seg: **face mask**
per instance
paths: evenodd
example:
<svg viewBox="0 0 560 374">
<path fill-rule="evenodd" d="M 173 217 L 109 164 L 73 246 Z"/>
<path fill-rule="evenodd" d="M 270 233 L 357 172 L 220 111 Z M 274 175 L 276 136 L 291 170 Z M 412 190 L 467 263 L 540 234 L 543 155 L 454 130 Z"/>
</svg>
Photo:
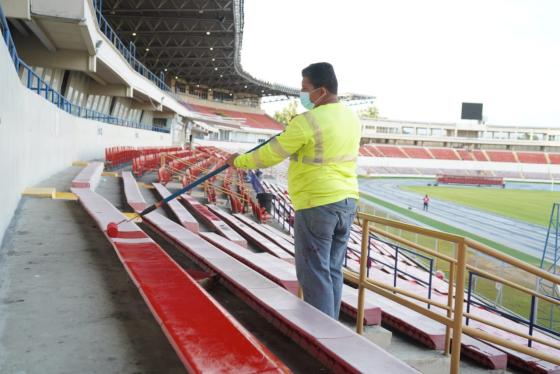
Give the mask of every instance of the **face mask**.
<svg viewBox="0 0 560 374">
<path fill-rule="evenodd" d="M 308 92 L 300 91 L 300 101 L 303 107 L 309 110 L 313 109 L 314 105 L 312 101 L 310 99 L 310 93 Z"/>
<path fill-rule="evenodd" d="M 310 110 L 314 108 L 315 104 L 311 101 L 310 96 L 310 92 L 300 91 L 300 100 L 303 107 L 309 110 Z M 310 91 L 312 92 L 320 88 L 320 87 Z M 319 100 L 316 101 L 320 101 L 321 100 L 323 96 L 321 96 Z"/>
</svg>

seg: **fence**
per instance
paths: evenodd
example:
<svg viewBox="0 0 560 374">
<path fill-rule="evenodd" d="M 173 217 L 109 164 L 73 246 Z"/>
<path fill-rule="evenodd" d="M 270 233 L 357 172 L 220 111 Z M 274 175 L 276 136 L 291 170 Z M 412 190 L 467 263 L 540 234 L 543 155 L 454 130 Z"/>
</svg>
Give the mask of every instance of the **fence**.
<svg viewBox="0 0 560 374">
<path fill-rule="evenodd" d="M 359 274 L 345 269 L 345 279 L 359 286 L 357 329 L 358 333 L 363 333 L 363 325 L 365 290 L 370 290 L 426 316 L 446 326 L 445 355 L 451 350 L 451 373 L 458 373 L 461 348 L 461 337 L 462 333 L 484 341 L 520 352 L 555 364 L 560 366 L 560 357 L 533 348 L 531 343 L 535 342 L 560 350 L 560 344 L 533 334 L 536 329 L 548 333 L 556 333 L 536 324 L 536 300 L 540 300 L 560 307 L 560 300 L 538 293 L 515 281 L 507 280 L 467 263 L 467 253 L 480 253 L 518 268 L 520 272 L 544 279 L 556 285 L 560 284 L 560 278 L 536 267 L 511 257 L 470 239 L 375 216 L 358 212 L 358 218 L 362 223 L 362 235 Z M 445 261 L 449 264 L 448 289 L 447 303 L 442 303 L 413 293 L 369 278 L 368 273 L 369 250 L 372 234 L 414 249 L 428 257 Z M 472 279 L 477 276 L 486 278 L 510 287 L 529 296 L 531 303 L 529 319 L 513 318 L 510 313 L 506 318 L 528 325 L 528 333 L 524 333 L 508 326 L 485 319 L 470 312 L 470 305 L 476 305 L 477 301 L 473 300 L 471 291 Z M 457 250 L 451 257 L 388 232 L 388 228 L 398 229 L 406 232 L 418 234 L 453 243 Z M 473 320 L 528 340 L 526 346 L 469 326 L 470 320 Z M 469 279 L 467 294 L 467 303 L 465 311 L 465 282 L 467 274 Z M 437 308 L 423 307 L 418 301 Z"/>
</svg>

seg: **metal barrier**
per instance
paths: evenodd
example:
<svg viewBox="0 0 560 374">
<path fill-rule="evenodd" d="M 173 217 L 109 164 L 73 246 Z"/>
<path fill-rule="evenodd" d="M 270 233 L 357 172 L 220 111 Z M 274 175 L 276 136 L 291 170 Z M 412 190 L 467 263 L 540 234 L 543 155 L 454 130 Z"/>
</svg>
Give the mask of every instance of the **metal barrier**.
<svg viewBox="0 0 560 374">
<path fill-rule="evenodd" d="M 164 129 L 113 116 L 80 106 L 73 104 L 59 92 L 54 89 L 47 83 L 28 65 L 18 56 L 15 44 L 12 38 L 8 23 L 0 5 L 0 30 L 17 73 L 28 89 L 34 91 L 61 109 L 71 114 L 79 117 L 116 125 L 160 132 L 169 133 L 170 129 Z"/>
<path fill-rule="evenodd" d="M 363 334 L 363 325 L 365 294 L 366 289 L 370 290 L 413 310 L 446 326 L 446 333 L 444 354 L 449 354 L 451 347 L 451 362 L 450 373 L 455 374 L 459 372 L 462 333 L 481 340 L 526 354 L 560 366 L 560 357 L 536 350 L 530 346 L 532 341 L 560 350 L 560 345 L 533 335 L 534 328 L 544 329 L 534 323 L 535 313 L 535 300 L 540 299 L 560 306 L 560 300 L 543 295 L 514 282 L 489 273 L 466 263 L 467 251 L 472 250 L 502 261 L 530 274 L 556 284 L 560 284 L 559 277 L 497 251 L 480 243 L 464 237 L 424 228 L 359 212 L 357 218 L 362 221 L 362 233 L 359 274 L 345 269 L 345 279 L 359 286 L 357 332 Z M 372 233 L 405 245 L 429 256 L 449 263 L 448 292 L 447 304 L 441 303 L 375 280 L 368 278 L 367 264 L 369 256 L 369 243 Z M 504 325 L 484 319 L 471 313 L 469 307 L 472 300 L 469 292 L 467 299 L 467 310 L 464 310 L 465 288 L 465 277 L 467 273 L 482 276 L 530 295 L 532 300 L 532 308 L 528 335 Z M 457 249 L 453 257 L 443 254 L 377 227 L 371 224 L 381 225 L 453 243 Z M 468 326 L 468 320 L 473 320 L 529 340 L 527 346 L 510 341 Z M 437 307 L 432 309 L 424 308 L 419 302 Z"/>
<path fill-rule="evenodd" d="M 275 203 L 273 202 L 271 213 L 271 215 L 277 222 L 281 224 L 283 229 L 287 230 L 290 234 L 294 234 L 294 223 L 295 211 L 292 205 L 286 202 L 284 199 L 280 198 L 276 195 L 275 198 Z"/>
<path fill-rule="evenodd" d="M 93 0 L 93 3 L 99 27 L 103 33 L 117 49 L 127 61 L 132 68 L 137 72 L 150 80 L 160 89 L 169 93 L 172 92 L 171 88 L 167 85 L 163 79 L 163 75 L 158 76 L 149 69 L 136 58 L 136 47 L 131 41 L 128 46 L 121 40 L 102 13 L 102 8 L 103 0 Z"/>
</svg>

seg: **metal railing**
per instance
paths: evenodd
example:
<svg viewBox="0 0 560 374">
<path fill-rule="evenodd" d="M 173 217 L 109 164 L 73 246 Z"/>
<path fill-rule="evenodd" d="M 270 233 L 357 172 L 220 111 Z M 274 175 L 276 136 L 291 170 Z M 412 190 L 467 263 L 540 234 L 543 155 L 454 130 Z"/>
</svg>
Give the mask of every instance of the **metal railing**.
<svg viewBox="0 0 560 374">
<path fill-rule="evenodd" d="M 532 337 L 535 330 L 537 329 L 550 335 L 560 338 L 560 332 L 548 328 L 538 324 L 536 320 L 537 316 L 537 310 L 536 306 L 537 300 L 537 295 L 530 295 L 530 303 L 529 318 L 526 319 L 520 316 L 505 311 L 499 308 L 493 307 L 487 303 L 481 302 L 477 300 L 473 299 L 473 285 L 477 277 L 482 278 L 491 279 L 474 271 L 469 271 L 466 307 L 466 314 L 470 314 L 471 305 L 478 306 L 497 314 L 514 322 L 528 326 L 528 335 Z M 533 342 L 533 338 L 527 338 L 527 344 L 530 348 Z M 468 327 L 469 324 L 469 317 L 467 316 L 465 322 Z"/>
<path fill-rule="evenodd" d="M 109 23 L 102 13 L 102 0 L 93 0 L 93 3 L 99 28 L 102 32 L 117 49 L 135 71 L 142 75 L 154 83 L 157 87 L 166 92 L 171 93 L 171 88 L 164 82 L 163 72 L 158 76 L 149 69 L 136 58 L 136 47 L 131 41 L 127 46 L 118 36 L 115 30 L 111 27 Z"/>
<path fill-rule="evenodd" d="M 133 121 L 113 116 L 80 106 L 74 104 L 46 82 L 28 65 L 18 56 L 16 47 L 11 35 L 7 20 L 0 5 L 0 30 L 17 73 L 22 81 L 23 79 L 27 88 L 35 92 L 61 109 L 73 115 L 83 118 L 95 120 L 106 123 L 122 126 L 161 132 L 169 133 L 168 129 L 157 128 L 147 124 L 143 124 Z"/>
<path fill-rule="evenodd" d="M 360 265 L 359 274 L 345 269 L 345 279 L 359 286 L 358 304 L 357 333 L 363 333 L 365 290 L 370 290 L 445 325 L 446 329 L 444 354 L 449 354 L 451 347 L 451 362 L 450 373 L 455 374 L 459 372 L 462 333 L 475 338 L 529 355 L 560 366 L 560 356 L 537 350 L 532 347 L 532 341 L 560 350 L 560 344 L 533 334 L 534 330 L 538 327 L 534 322 L 535 300 L 540 299 L 560 307 L 560 300 L 539 293 L 513 281 L 508 280 L 471 265 L 467 264 L 467 251 L 480 253 L 508 264 L 530 275 L 544 279 L 554 284 L 560 284 L 559 277 L 467 238 L 424 228 L 359 212 L 357 217 L 362 223 L 362 242 L 359 260 Z M 447 303 L 438 302 L 397 287 L 377 281 L 368 277 L 367 264 L 369 256 L 369 241 L 372 234 L 395 241 L 421 252 L 427 256 L 449 263 Z M 474 314 L 470 310 L 469 303 L 474 304 L 472 299 L 467 294 L 467 309 L 464 308 L 465 292 L 465 277 L 467 273 L 482 276 L 500 284 L 506 285 L 531 296 L 532 302 L 528 333 L 524 333 L 500 323 L 488 320 Z M 382 229 L 383 226 L 387 228 L 395 228 L 410 233 L 418 234 L 451 243 L 457 248 L 453 257 L 443 254 Z M 467 319 L 495 328 L 528 340 L 527 345 L 517 343 L 469 326 Z M 431 309 L 423 307 L 421 302 L 436 307 Z M 539 327 L 543 331 L 547 331 Z"/>
<path fill-rule="evenodd" d="M 294 223 L 295 211 L 292 205 L 288 203 L 282 198 L 275 194 L 272 206 L 271 215 L 279 224 L 281 224 L 282 228 L 292 234 L 294 233 Z"/>
</svg>

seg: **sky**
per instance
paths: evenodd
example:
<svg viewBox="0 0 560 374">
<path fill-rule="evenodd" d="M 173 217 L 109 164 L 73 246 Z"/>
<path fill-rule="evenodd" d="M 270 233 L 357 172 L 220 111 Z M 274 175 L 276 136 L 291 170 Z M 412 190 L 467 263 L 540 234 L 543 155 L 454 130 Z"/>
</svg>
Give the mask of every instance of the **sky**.
<svg viewBox="0 0 560 374">
<path fill-rule="evenodd" d="M 245 70 L 260 79 L 300 87 L 302 68 L 313 62 L 326 61 L 333 64 L 339 83 L 339 91 L 374 95 L 381 116 L 393 119 L 441 122 L 455 122 L 460 120 L 461 102 L 480 102 L 484 104 L 484 116 L 487 124 L 560 127 L 560 0 L 421 0 L 244 0 L 245 21 L 241 62 Z"/>
</svg>

